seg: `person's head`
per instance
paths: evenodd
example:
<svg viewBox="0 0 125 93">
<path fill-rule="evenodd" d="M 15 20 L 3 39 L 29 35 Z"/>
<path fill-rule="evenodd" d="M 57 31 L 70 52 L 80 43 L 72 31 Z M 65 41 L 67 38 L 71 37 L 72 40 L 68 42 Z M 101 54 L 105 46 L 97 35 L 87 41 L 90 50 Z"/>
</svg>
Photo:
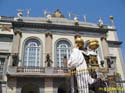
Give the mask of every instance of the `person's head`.
<svg viewBox="0 0 125 93">
<path fill-rule="evenodd" d="M 81 37 L 77 37 L 75 41 L 76 47 L 80 48 L 78 49 L 83 49 L 84 43 L 83 39 Z"/>
</svg>

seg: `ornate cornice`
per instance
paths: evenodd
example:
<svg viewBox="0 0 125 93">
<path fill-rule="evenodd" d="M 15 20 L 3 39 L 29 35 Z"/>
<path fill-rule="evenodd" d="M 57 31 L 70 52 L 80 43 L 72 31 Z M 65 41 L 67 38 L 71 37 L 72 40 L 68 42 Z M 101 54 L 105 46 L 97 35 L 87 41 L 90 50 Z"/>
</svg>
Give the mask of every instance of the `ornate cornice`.
<svg viewBox="0 0 125 93">
<path fill-rule="evenodd" d="M 58 24 L 44 23 L 33 23 L 19 22 L 13 22 L 13 26 L 14 28 L 19 27 L 19 28 L 22 27 L 37 28 L 52 29 L 57 29 L 68 30 L 81 31 L 79 32 L 86 31 L 90 32 L 103 33 L 107 33 L 109 29 L 100 28 L 88 27 L 87 26 L 85 27 L 78 25 L 79 26 L 71 25 L 73 26 L 69 25 L 66 25 L 62 24 L 64 25 L 60 24 L 62 25 Z"/>
</svg>

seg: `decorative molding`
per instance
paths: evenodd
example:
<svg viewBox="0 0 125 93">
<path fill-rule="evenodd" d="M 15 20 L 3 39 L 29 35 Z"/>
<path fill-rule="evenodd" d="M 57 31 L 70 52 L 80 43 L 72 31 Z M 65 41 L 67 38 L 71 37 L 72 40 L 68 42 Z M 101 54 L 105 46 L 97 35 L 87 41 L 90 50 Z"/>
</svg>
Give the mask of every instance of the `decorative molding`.
<svg viewBox="0 0 125 93">
<path fill-rule="evenodd" d="M 38 24 L 34 23 L 33 23 L 19 22 L 13 22 L 13 26 L 16 27 L 23 27 L 36 28 L 52 29 L 56 29 L 67 30 L 82 31 L 94 32 L 101 33 L 107 33 L 109 29 L 105 29 L 101 28 L 100 30 L 100 28 L 92 27 L 87 27 L 83 26 L 85 27 L 79 25 L 79 26 L 72 25 L 68 25 L 62 24 L 64 25 L 56 24 L 50 24 L 44 23 L 40 24 L 42 23 L 36 23 Z"/>
<path fill-rule="evenodd" d="M 106 36 L 102 36 L 104 37 L 101 37 L 101 41 L 104 40 L 106 41 L 107 40 Z"/>
<path fill-rule="evenodd" d="M 22 27 L 21 28 L 15 27 L 15 31 L 18 30 L 24 33 L 33 33 L 31 34 L 35 33 L 40 34 L 44 33 L 45 35 L 46 32 L 50 32 L 50 33 L 59 35 L 63 35 L 68 34 L 66 35 L 75 36 L 73 35 L 78 34 L 82 36 L 89 37 L 99 37 L 99 38 L 106 35 L 104 34 L 106 33 L 101 33 L 104 31 L 92 31 L 84 30 L 80 31 L 72 30 L 56 29 L 51 28 L 53 29 L 45 28 L 36 28 Z"/>
<path fill-rule="evenodd" d="M 80 39 L 81 35 L 79 34 L 75 34 L 74 38 L 76 39 L 78 36 Z"/>
<path fill-rule="evenodd" d="M 2 25 L 1 30 L 2 31 L 6 31 L 11 32 L 11 26 L 7 25 Z"/>
<path fill-rule="evenodd" d="M 14 32 L 15 35 L 20 34 L 18 35 L 22 36 L 22 32 L 20 31 L 14 31 Z"/>
<path fill-rule="evenodd" d="M 52 35 L 52 33 L 50 32 L 49 32 L 45 33 L 45 35 L 46 37 L 51 36 L 49 37 L 53 38 Z"/>
</svg>

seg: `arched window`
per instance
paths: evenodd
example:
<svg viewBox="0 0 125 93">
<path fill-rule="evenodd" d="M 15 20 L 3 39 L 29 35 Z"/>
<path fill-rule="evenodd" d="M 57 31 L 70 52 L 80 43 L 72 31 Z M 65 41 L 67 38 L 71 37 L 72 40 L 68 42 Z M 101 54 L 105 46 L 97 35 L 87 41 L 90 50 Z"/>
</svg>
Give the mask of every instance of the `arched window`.
<svg viewBox="0 0 125 93">
<path fill-rule="evenodd" d="M 41 48 L 40 49 L 41 45 L 39 41 L 35 39 L 30 39 L 26 41 L 24 47 L 24 57 L 23 62 L 24 66 L 40 66 L 40 60 L 41 54 L 40 56 L 41 52 L 40 54 Z"/>
<path fill-rule="evenodd" d="M 64 60 L 64 59 L 68 59 L 71 53 L 71 46 L 69 42 L 65 40 L 61 40 L 57 42 L 56 49 L 56 57 L 57 67 L 64 67 L 64 63 L 65 65 Z"/>
</svg>

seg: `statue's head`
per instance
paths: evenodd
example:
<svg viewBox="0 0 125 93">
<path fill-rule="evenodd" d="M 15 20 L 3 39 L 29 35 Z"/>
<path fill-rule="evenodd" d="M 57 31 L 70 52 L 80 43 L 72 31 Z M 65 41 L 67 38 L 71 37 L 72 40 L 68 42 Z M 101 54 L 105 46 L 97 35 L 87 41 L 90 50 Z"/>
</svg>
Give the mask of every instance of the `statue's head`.
<svg viewBox="0 0 125 93">
<path fill-rule="evenodd" d="M 97 49 L 99 46 L 99 44 L 97 40 L 89 40 L 89 48 L 93 50 Z"/>
<path fill-rule="evenodd" d="M 75 41 L 76 47 L 81 48 L 83 48 L 84 44 L 84 42 L 82 38 L 81 37 L 77 37 Z"/>
</svg>

